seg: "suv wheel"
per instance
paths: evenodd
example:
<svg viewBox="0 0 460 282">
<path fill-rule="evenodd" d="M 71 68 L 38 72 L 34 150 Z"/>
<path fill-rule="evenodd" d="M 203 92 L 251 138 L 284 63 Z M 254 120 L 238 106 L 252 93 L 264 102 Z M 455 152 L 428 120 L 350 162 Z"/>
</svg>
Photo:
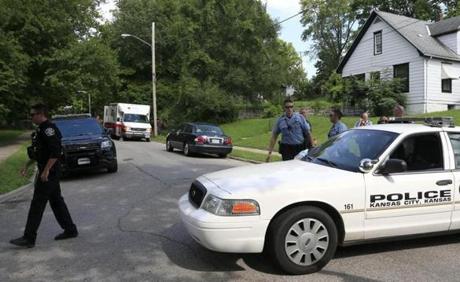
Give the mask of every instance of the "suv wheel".
<svg viewBox="0 0 460 282">
<path fill-rule="evenodd" d="M 284 271 L 290 274 L 308 274 L 316 272 L 320 270 L 331 260 L 335 253 L 337 247 L 338 235 L 337 229 L 333 220 L 327 213 L 316 207 L 306 206 L 292 209 L 275 218 L 270 229 L 269 234 L 267 247 L 275 263 Z"/>
<path fill-rule="evenodd" d="M 112 163 L 107 169 L 109 173 L 113 173 L 117 172 L 118 168 L 117 160 L 114 160 Z"/>
</svg>

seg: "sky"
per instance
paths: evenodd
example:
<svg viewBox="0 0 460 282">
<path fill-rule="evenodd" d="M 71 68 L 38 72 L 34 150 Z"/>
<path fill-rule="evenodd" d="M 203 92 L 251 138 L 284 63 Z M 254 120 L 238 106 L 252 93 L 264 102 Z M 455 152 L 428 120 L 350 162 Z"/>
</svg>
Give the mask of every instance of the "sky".
<svg viewBox="0 0 460 282">
<path fill-rule="evenodd" d="M 301 40 L 301 35 L 303 31 L 302 25 L 300 22 L 301 17 L 300 15 L 281 24 L 280 38 L 287 42 L 292 43 L 297 52 L 301 55 L 303 62 L 304 69 L 305 69 L 309 78 L 311 78 L 316 72 L 314 65 L 316 58 L 311 58 L 305 54 L 309 47 L 309 43 Z M 261 0 L 267 4 L 267 11 L 273 19 L 281 21 L 290 17 L 300 12 L 301 9 L 300 4 L 300 0 Z M 107 0 L 106 3 L 101 5 L 100 9 L 101 13 L 106 20 L 112 20 L 112 15 L 111 10 L 116 8 L 114 0 Z"/>
</svg>

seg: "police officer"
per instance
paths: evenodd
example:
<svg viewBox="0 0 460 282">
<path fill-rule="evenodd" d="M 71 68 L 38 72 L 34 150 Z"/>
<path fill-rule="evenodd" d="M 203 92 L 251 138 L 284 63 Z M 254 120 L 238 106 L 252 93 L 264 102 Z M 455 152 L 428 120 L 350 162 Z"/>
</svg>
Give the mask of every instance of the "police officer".
<svg viewBox="0 0 460 282">
<path fill-rule="evenodd" d="M 348 130 L 348 128 L 342 121 L 341 123 L 342 113 L 339 109 L 333 109 L 330 113 L 329 117 L 332 124 L 328 134 L 328 138 L 331 138 L 347 130 Z"/>
<path fill-rule="evenodd" d="M 279 118 L 273 128 L 272 135 L 268 149 L 269 151 L 268 156 L 266 161 L 269 162 L 271 159 L 271 155 L 279 134 L 281 133 L 281 141 L 279 144 L 280 149 L 279 150 L 283 160 L 292 160 L 300 152 L 305 149 L 305 143 L 313 144 L 313 142 L 309 127 L 304 117 L 298 113 L 295 113 L 293 109 L 294 105 L 290 99 L 285 99 L 284 104 L 285 114 Z M 304 142 L 306 138 L 309 142 Z"/>
<path fill-rule="evenodd" d="M 34 184 L 34 193 L 29 210 L 24 236 L 10 241 L 10 243 L 21 247 L 26 247 L 30 248 L 34 247 L 38 229 L 48 200 L 52 210 L 59 224 L 64 230 L 64 232 L 56 236 L 54 240 L 60 240 L 77 237 L 78 233 L 76 226 L 73 222 L 67 207 L 61 194 L 59 179 L 60 175 L 60 164 L 59 159 L 61 155 L 61 134 L 56 126 L 47 119 L 47 109 L 43 104 L 39 104 L 32 107 L 31 112 L 32 122 L 38 126 L 32 140 L 32 147 L 28 149 L 29 156 L 37 161 L 38 173 L 36 176 Z M 23 176 L 28 168 L 34 161 L 30 160 L 22 171 Z"/>
</svg>

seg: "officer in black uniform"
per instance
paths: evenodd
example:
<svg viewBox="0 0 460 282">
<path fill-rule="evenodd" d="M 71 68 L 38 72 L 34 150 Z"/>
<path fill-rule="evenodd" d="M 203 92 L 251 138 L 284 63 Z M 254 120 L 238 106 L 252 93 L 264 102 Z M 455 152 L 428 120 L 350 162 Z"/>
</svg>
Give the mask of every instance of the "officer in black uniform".
<svg viewBox="0 0 460 282">
<path fill-rule="evenodd" d="M 59 159 L 61 155 L 61 134 L 58 128 L 47 119 L 47 111 L 46 106 L 40 104 L 32 107 L 31 114 L 32 122 L 39 126 L 32 136 L 32 146 L 28 148 L 29 157 L 31 159 L 21 173 L 24 175 L 27 168 L 33 163 L 33 159 L 37 161 L 38 172 L 34 182 L 34 194 L 31 202 L 25 230 L 23 236 L 10 241 L 10 243 L 18 246 L 31 248 L 35 246 L 35 242 L 38 228 L 48 201 L 57 220 L 64 232 L 56 236 L 54 240 L 60 240 L 77 237 L 78 233 L 76 226 L 73 222 L 67 207 L 61 194 L 60 184 L 59 180 L 60 174 L 60 164 Z"/>
</svg>

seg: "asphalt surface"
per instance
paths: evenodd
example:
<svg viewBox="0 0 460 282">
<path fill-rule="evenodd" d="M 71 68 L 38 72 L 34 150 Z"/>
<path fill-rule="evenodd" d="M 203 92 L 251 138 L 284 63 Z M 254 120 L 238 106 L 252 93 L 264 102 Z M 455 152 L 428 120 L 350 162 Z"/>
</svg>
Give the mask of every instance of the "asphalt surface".
<svg viewBox="0 0 460 282">
<path fill-rule="evenodd" d="M 61 232 L 48 206 L 40 228 L 36 247 L 32 249 L 19 249 L 8 244 L 9 239 L 22 235 L 32 191 L 28 190 L 23 194 L 0 205 L 0 281 L 205 281 L 348 281 L 459 281 L 458 272 L 460 264 L 460 235 L 454 235 L 406 241 L 349 247 L 339 249 L 334 259 L 319 273 L 301 276 L 285 276 L 272 266 L 269 258 L 261 254 L 222 254 L 209 251 L 196 244 L 186 232 L 179 218 L 177 201 L 182 194 L 186 193 L 193 179 L 204 173 L 247 164 L 238 161 L 213 157 L 186 157 L 179 153 L 167 153 L 161 144 L 138 142 L 117 142 L 119 157 L 119 173 L 109 174 L 104 172 L 78 175 L 62 181 L 63 194 L 81 234 L 77 239 L 55 242 L 52 237 Z"/>
</svg>

